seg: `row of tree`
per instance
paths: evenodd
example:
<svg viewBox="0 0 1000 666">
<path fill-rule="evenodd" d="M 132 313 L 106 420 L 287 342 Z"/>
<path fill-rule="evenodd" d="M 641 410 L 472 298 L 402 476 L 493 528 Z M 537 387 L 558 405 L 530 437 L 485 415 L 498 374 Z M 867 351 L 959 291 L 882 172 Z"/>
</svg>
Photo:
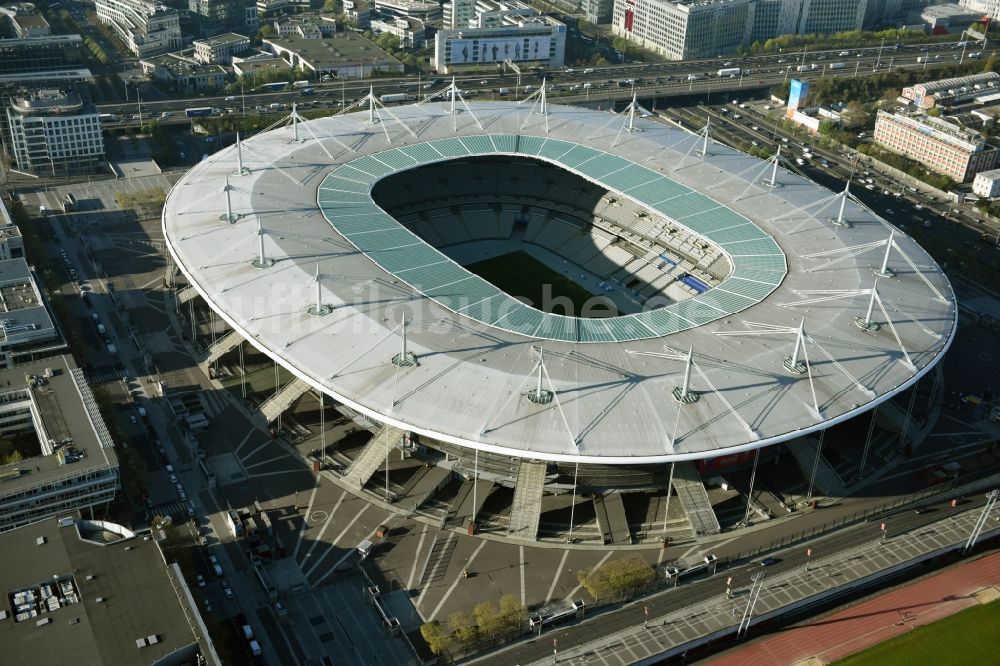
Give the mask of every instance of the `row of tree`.
<svg viewBox="0 0 1000 666">
<path fill-rule="evenodd" d="M 450 613 L 446 625 L 435 620 L 422 625 L 420 629 L 421 635 L 432 652 L 436 655 L 446 650 L 456 642 L 465 648 L 481 640 L 517 636 L 523 631 L 527 615 L 525 607 L 512 595 L 501 596 L 499 605 L 489 600 L 476 605 L 471 614 L 461 611 Z"/>
</svg>

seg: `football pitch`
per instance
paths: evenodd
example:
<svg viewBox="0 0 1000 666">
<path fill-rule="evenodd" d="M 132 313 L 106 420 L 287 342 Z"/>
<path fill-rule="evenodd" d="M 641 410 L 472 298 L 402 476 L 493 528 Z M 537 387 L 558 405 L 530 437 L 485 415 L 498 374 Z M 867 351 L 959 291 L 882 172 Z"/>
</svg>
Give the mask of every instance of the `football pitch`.
<svg viewBox="0 0 1000 666">
<path fill-rule="evenodd" d="M 517 297 L 533 307 L 546 312 L 570 316 L 597 318 L 619 315 L 618 311 L 610 300 L 601 296 L 595 296 L 570 279 L 550 268 L 525 252 L 519 251 L 466 265 L 466 269 L 481 277 L 508 294 Z"/>
<path fill-rule="evenodd" d="M 906 634 L 887 641 L 839 661 L 835 662 L 835 666 L 908 666 L 975 665 L 995 663 L 1000 650 L 1000 602 L 995 601 L 987 604 L 972 607 L 928 625 L 919 627 Z"/>
</svg>

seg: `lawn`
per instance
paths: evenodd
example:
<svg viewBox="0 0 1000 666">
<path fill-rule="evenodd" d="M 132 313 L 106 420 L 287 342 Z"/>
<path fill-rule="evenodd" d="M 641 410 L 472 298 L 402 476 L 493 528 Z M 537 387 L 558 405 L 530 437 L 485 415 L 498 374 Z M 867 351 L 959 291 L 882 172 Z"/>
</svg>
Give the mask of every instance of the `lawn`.
<svg viewBox="0 0 1000 666">
<path fill-rule="evenodd" d="M 570 279 L 545 265 L 522 250 L 464 266 L 465 268 L 486 280 L 506 293 L 524 300 L 533 307 L 549 312 L 563 315 L 597 317 L 618 316 L 618 311 L 608 299 L 594 295 Z"/>
<path fill-rule="evenodd" d="M 928 625 L 919 627 L 906 634 L 877 645 L 842 660 L 835 662 L 836 666 L 930 666 L 998 663 L 995 660 L 1000 649 L 1000 601 L 976 606 Z"/>
</svg>

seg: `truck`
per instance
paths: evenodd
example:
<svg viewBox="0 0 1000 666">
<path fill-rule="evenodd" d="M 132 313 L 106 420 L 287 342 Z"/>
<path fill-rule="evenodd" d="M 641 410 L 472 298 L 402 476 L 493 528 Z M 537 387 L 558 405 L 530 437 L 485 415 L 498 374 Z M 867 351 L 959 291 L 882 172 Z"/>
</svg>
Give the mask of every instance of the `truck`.
<svg viewBox="0 0 1000 666">
<path fill-rule="evenodd" d="M 796 66 L 795 70 L 798 72 L 806 72 L 811 70 L 812 69 L 810 65 L 798 65 L 800 66 Z"/>
<path fill-rule="evenodd" d="M 121 121 L 120 116 L 114 114 L 108 113 L 103 113 L 98 115 L 99 123 L 116 123 Z"/>
<path fill-rule="evenodd" d="M 77 208 L 78 203 L 76 197 L 71 193 L 66 193 L 62 202 L 63 208 L 63 213 L 68 213 L 75 212 Z"/>
<path fill-rule="evenodd" d="M 512 91 L 510 87 L 500 87 L 498 90 L 498 94 L 503 95 L 507 95 L 511 94 Z"/>
<path fill-rule="evenodd" d="M 186 116 L 190 118 L 208 116 L 212 115 L 213 111 L 212 107 L 193 107 L 185 109 Z"/>
<path fill-rule="evenodd" d="M 315 94 L 315 89 L 311 87 L 302 88 L 299 92 L 299 96 L 311 96 Z"/>
<path fill-rule="evenodd" d="M 723 68 L 718 70 L 717 75 L 720 77 L 736 77 L 741 75 L 742 69 L 738 67 L 729 67 L 727 68 Z"/>
<path fill-rule="evenodd" d="M 283 103 L 271 103 L 268 108 L 272 111 L 283 111 L 287 109 L 287 105 Z"/>
<path fill-rule="evenodd" d="M 701 78 L 699 75 L 695 74 L 691 73 L 693 74 L 688 74 L 687 79 L 689 81 L 695 81 L 700 79 Z"/>
<path fill-rule="evenodd" d="M 837 62 L 839 63 L 832 63 L 828 64 L 828 69 L 835 70 L 840 69 L 844 69 L 846 65 L 842 62 Z"/>
<path fill-rule="evenodd" d="M 294 88 L 305 88 L 310 86 L 310 82 L 307 80 L 299 80 L 292 83 Z"/>
<path fill-rule="evenodd" d="M 406 102 L 415 99 L 414 96 L 403 93 L 382 94 L 379 99 L 383 104 L 390 103 Z"/>
</svg>

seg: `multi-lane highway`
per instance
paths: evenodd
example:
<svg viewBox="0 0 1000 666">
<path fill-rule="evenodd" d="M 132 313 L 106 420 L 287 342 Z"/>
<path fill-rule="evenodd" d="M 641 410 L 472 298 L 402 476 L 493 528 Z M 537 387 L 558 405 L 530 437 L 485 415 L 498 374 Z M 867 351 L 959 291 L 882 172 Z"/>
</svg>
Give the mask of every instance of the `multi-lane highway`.
<svg viewBox="0 0 1000 666">
<path fill-rule="evenodd" d="M 551 94 L 566 102 L 601 102 L 627 99 L 634 93 L 641 98 L 663 97 L 766 88 L 793 78 L 820 79 L 828 76 L 853 78 L 900 68 L 927 70 L 929 79 L 935 77 L 933 70 L 960 62 L 985 59 L 994 52 L 982 52 L 977 44 L 971 43 L 961 49 L 951 42 L 902 49 L 873 47 L 857 49 L 761 55 L 740 60 L 719 58 L 708 60 L 563 69 L 517 76 L 512 73 L 488 75 L 478 74 L 456 76 L 457 85 L 470 97 L 498 97 L 502 88 L 511 89 L 510 99 L 522 98 L 540 84 L 541 77 L 545 76 Z M 250 91 L 240 94 L 143 102 L 141 112 L 143 120 L 153 117 L 176 122 L 185 121 L 184 108 L 212 106 L 232 115 L 267 113 L 270 104 L 300 102 L 313 106 L 336 108 L 350 104 L 373 89 L 376 95 L 405 92 L 421 98 L 443 89 L 450 81 L 449 77 L 424 78 L 411 75 L 405 77 L 311 83 L 315 96 L 301 96 L 299 90 L 290 88 L 280 92 Z M 140 110 L 136 102 L 99 105 L 99 112 L 119 116 L 124 123 L 138 122 Z M 741 76 L 719 77 L 716 72 L 726 67 L 741 67 Z"/>
</svg>

